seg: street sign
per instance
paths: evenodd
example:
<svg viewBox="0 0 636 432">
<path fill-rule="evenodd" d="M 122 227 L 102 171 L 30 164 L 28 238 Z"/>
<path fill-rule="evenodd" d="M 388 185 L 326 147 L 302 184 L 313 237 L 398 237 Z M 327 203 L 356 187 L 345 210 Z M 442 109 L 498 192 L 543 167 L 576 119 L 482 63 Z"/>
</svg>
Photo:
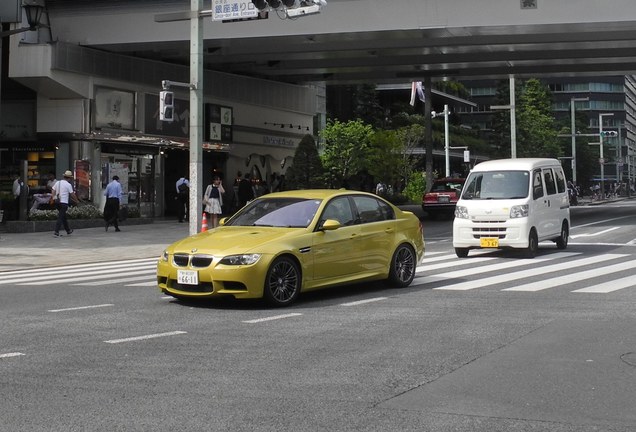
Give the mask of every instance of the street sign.
<svg viewBox="0 0 636 432">
<path fill-rule="evenodd" d="M 241 19 L 258 18 L 259 14 L 259 10 L 254 5 L 251 0 L 212 0 L 212 21 L 238 20 Z"/>
</svg>

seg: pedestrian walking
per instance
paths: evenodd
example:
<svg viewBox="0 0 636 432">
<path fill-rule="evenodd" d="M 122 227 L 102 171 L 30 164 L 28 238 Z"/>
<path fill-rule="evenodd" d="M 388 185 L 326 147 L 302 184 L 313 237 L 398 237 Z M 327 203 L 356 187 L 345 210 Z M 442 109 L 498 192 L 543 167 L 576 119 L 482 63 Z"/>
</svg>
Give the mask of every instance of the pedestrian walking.
<svg viewBox="0 0 636 432">
<path fill-rule="evenodd" d="M 178 220 L 181 224 L 188 217 L 189 211 L 189 194 L 190 184 L 188 179 L 183 175 L 176 183 L 177 198 L 178 202 L 178 207 L 177 211 L 178 215 Z"/>
<path fill-rule="evenodd" d="M 104 193 L 106 200 L 104 209 L 105 231 L 108 231 L 108 229 L 111 224 L 115 227 L 115 231 L 117 232 L 121 231 L 118 224 L 118 215 L 120 207 L 120 198 L 122 194 L 122 188 L 117 175 L 112 177 L 112 181 L 108 184 Z"/>
<path fill-rule="evenodd" d="M 68 169 L 64 174 L 62 179 L 55 184 L 52 194 L 54 197 L 58 197 L 58 205 L 57 203 L 58 215 L 54 233 L 54 237 L 60 237 L 59 230 L 63 227 L 68 235 L 71 235 L 73 231 L 69 226 L 67 219 L 67 211 L 69 206 L 69 202 L 78 203 L 79 201 L 73 189 L 71 182 L 73 178 L 73 173 Z"/>
</svg>

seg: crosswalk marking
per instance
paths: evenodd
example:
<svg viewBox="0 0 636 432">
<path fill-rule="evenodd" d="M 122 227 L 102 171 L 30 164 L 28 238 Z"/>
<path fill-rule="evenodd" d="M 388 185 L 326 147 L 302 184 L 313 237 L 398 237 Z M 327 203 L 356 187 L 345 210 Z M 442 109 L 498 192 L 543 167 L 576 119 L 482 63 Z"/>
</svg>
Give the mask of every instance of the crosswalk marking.
<svg viewBox="0 0 636 432">
<path fill-rule="evenodd" d="M 150 271 L 145 271 L 141 272 L 135 271 L 135 274 L 144 273 L 147 275 L 137 276 L 131 276 L 123 278 L 102 280 L 97 281 L 77 283 L 73 283 L 72 285 L 77 286 L 100 286 L 107 285 L 115 283 L 124 283 L 138 281 L 143 280 L 147 280 L 150 278 L 147 274 L 152 273 L 154 274 L 155 270 Z"/>
<path fill-rule="evenodd" d="M 414 285 L 433 285 L 432 290 L 464 291 L 487 288 L 499 285 L 502 292 L 537 292 L 579 282 L 578 289 L 571 291 L 578 293 L 609 293 L 627 288 L 636 288 L 636 275 L 625 275 L 627 271 L 636 269 L 636 259 L 631 259 L 629 254 L 614 254 L 610 253 L 591 256 L 576 252 L 561 251 L 543 254 L 531 260 L 502 257 L 492 251 L 473 254 L 470 258 L 458 258 L 454 253 L 438 252 L 430 254 L 418 265 Z M 54 268 L 24 270 L 0 274 L 0 284 L 39 286 L 66 283 L 73 286 L 91 287 L 118 284 L 129 287 L 156 287 L 156 258 L 100 264 L 77 265 Z M 539 279 L 528 283 L 527 278 Z"/>
<path fill-rule="evenodd" d="M 542 262 L 557 259 L 570 257 L 578 255 L 578 253 L 560 252 L 540 257 L 537 257 L 532 260 L 521 260 L 515 259 L 507 260 L 503 262 L 479 267 L 473 267 L 463 270 L 454 270 L 448 273 L 446 279 L 451 279 L 472 276 L 484 273 L 512 268 L 516 267 L 532 265 L 536 264 L 538 262 Z M 466 259 L 466 260 L 471 262 L 475 259 Z M 449 264 L 445 267 L 448 268 Z M 426 282 L 426 276 L 424 276 Z"/>
<path fill-rule="evenodd" d="M 113 277 L 113 273 L 122 273 L 121 269 L 105 271 L 93 272 L 90 276 L 83 273 L 77 275 L 73 277 L 59 279 L 55 279 L 48 277 L 45 278 L 41 277 L 33 278 L 35 281 L 24 282 L 18 283 L 21 285 L 28 285 L 32 286 L 47 285 L 51 284 L 52 282 L 59 283 L 77 282 L 81 281 L 101 279 L 108 279 Z M 156 272 L 156 269 L 152 268 L 152 269 L 142 270 L 134 269 L 134 275 L 144 274 L 148 274 Z"/>
<path fill-rule="evenodd" d="M 505 289 L 502 291 L 525 291 L 534 292 L 555 287 L 572 282 L 576 282 L 629 269 L 634 268 L 634 261 L 628 261 L 622 263 L 584 271 L 540 281 L 533 282 Z M 592 264 L 602 262 L 624 256 L 626 255 L 610 255 L 597 257 L 592 257 Z M 632 284 L 636 282 L 632 276 Z"/>
<path fill-rule="evenodd" d="M 494 276 L 488 276 L 478 280 L 459 283 L 442 287 L 433 288 L 443 290 L 469 290 L 477 288 L 521 279 L 534 276 L 541 275 L 556 271 L 591 265 L 603 261 L 612 260 L 625 255 L 608 255 L 601 257 L 590 257 L 578 260 L 544 266 L 511 273 Z"/>
<path fill-rule="evenodd" d="M 45 272 L 38 270 L 31 273 L 25 273 L 11 277 L 4 278 L 4 273 L 0 279 L 0 284 L 8 284 L 13 283 L 24 284 L 25 276 L 29 276 L 29 281 L 44 281 L 39 284 L 47 284 L 54 280 L 59 276 L 72 275 L 110 275 L 114 273 L 120 273 L 129 268 L 135 272 L 139 269 L 149 269 L 156 270 L 156 265 L 151 263 L 143 264 L 137 264 L 123 263 L 125 264 L 101 265 L 78 269 L 71 269 L 65 268 L 61 269 L 49 270 Z M 28 283 L 32 285 L 38 285 L 38 283 Z M 67 281 L 63 279 L 58 281 Z M 37 276 L 32 276 L 34 274 Z"/>
<path fill-rule="evenodd" d="M 576 293 L 607 293 L 630 287 L 636 286 L 636 282 L 635 277 L 632 275 L 593 286 L 572 291 Z M 633 262 L 631 262 L 632 266 L 629 267 L 633 269 Z"/>
</svg>

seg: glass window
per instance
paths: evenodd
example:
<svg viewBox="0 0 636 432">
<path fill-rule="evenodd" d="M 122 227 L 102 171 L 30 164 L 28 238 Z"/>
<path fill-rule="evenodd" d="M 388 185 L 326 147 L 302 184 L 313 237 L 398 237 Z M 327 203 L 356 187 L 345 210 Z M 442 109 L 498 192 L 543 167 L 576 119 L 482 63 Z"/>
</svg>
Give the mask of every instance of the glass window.
<svg viewBox="0 0 636 432">
<path fill-rule="evenodd" d="M 326 207 L 321 218 L 321 222 L 328 219 L 336 220 L 343 226 L 353 225 L 355 220 L 348 197 L 337 197 L 329 202 Z"/>
<path fill-rule="evenodd" d="M 557 191 L 560 193 L 564 193 L 567 189 L 565 178 L 563 171 L 560 169 L 555 169 L 554 172 L 556 177 Z"/>
<path fill-rule="evenodd" d="M 463 199 L 520 199 L 528 196 L 529 174 L 527 171 L 497 171 L 495 172 L 471 173 L 466 183 L 462 196 Z"/>
<path fill-rule="evenodd" d="M 385 203 L 372 197 L 362 196 L 354 196 L 353 199 L 357 209 L 358 219 L 361 223 L 368 223 L 386 220 L 394 218 L 394 214 L 391 208 Z"/>
<path fill-rule="evenodd" d="M 543 192 L 543 185 L 541 169 L 538 169 L 534 171 L 533 176 L 533 199 L 537 199 L 543 197 L 544 193 Z"/>
<path fill-rule="evenodd" d="M 544 181 L 546 186 L 546 190 L 548 195 L 552 195 L 556 194 L 556 184 L 555 180 L 553 176 L 552 169 L 545 169 L 543 170 L 544 174 Z"/>
<path fill-rule="evenodd" d="M 305 228 L 311 223 L 322 200 L 297 198 L 261 198 L 253 201 L 228 221 L 225 225 L 232 226 L 266 226 L 296 228 Z"/>
</svg>

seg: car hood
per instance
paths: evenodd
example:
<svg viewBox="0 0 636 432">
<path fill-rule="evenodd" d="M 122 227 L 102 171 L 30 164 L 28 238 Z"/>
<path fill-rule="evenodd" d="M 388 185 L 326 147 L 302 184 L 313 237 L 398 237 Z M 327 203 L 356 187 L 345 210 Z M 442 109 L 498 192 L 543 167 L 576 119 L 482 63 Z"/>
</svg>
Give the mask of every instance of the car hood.
<svg viewBox="0 0 636 432">
<path fill-rule="evenodd" d="M 172 244 L 169 248 L 173 253 L 192 253 L 195 249 L 197 253 L 226 256 L 232 254 L 266 252 L 267 247 L 274 242 L 278 244 L 298 235 L 300 231 L 307 231 L 303 228 L 290 228 L 227 226 L 222 226 L 214 229 L 185 238 Z"/>
</svg>

